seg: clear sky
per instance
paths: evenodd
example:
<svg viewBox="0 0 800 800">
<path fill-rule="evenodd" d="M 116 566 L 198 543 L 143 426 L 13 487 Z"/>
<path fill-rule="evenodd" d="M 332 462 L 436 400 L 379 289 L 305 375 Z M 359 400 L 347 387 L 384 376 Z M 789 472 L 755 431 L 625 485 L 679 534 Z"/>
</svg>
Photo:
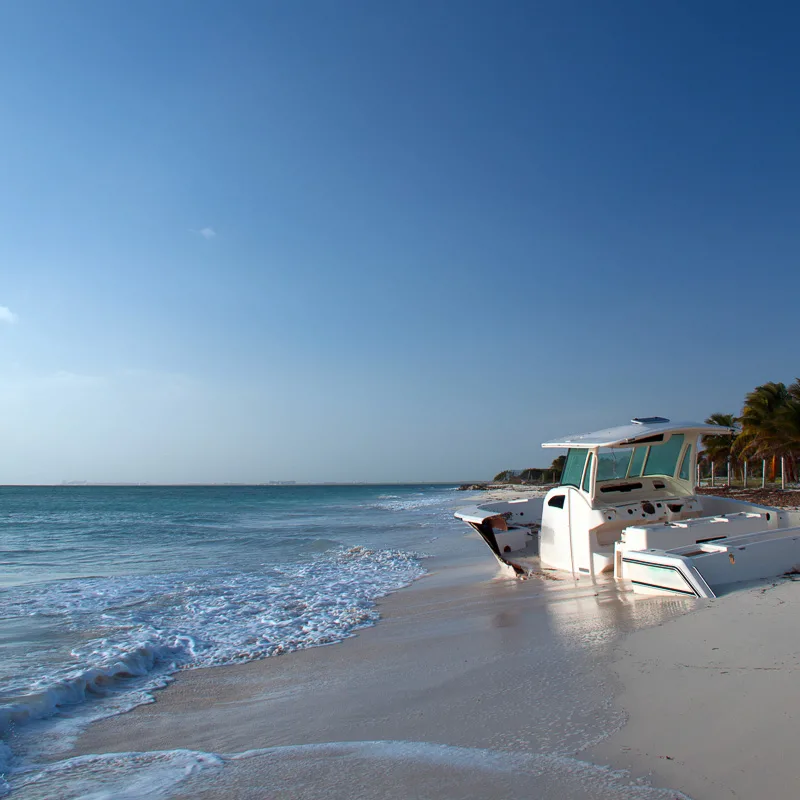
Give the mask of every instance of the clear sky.
<svg viewBox="0 0 800 800">
<path fill-rule="evenodd" d="M 767 380 L 792 381 L 799 373 L 800 211 L 800 7 L 793 3 L 662 1 L 469 2 L 465 0 L 317 0 L 258 2 L 183 0 L 29 0 L 0 4 L 0 483 L 88 481 L 463 480 L 550 462 L 541 440 L 655 414 L 681 419 L 739 410 L 745 392 Z"/>
</svg>

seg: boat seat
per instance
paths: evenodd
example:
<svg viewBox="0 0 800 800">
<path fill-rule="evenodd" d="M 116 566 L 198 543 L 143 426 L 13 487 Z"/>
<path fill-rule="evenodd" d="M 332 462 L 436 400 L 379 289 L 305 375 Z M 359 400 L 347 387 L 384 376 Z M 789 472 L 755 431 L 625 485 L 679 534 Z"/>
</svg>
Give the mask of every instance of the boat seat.
<svg viewBox="0 0 800 800">
<path fill-rule="evenodd" d="M 623 536 L 627 550 L 670 549 L 678 547 L 752 533 L 776 528 L 778 523 L 778 515 L 766 510 L 764 513 L 744 512 L 735 512 L 723 515 L 715 515 L 671 522 L 632 526 L 625 529 Z"/>
</svg>

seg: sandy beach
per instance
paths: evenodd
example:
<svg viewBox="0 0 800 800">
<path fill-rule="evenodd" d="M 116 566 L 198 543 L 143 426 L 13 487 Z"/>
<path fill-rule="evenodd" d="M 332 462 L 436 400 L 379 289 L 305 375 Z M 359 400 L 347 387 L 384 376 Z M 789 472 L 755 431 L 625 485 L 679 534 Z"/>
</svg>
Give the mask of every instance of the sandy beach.
<svg viewBox="0 0 800 800">
<path fill-rule="evenodd" d="M 646 776 L 657 783 L 677 787 L 695 799 L 762 798 L 789 800 L 800 793 L 800 769 L 794 760 L 800 729 L 800 713 L 796 701 L 796 684 L 800 670 L 800 643 L 796 635 L 800 601 L 800 585 L 796 580 L 780 579 L 733 592 L 663 626 L 634 633 L 624 641 L 614 666 L 622 693 L 615 699 L 629 721 L 616 733 L 586 753 L 587 758 L 631 770 L 634 775 Z"/>
<path fill-rule="evenodd" d="M 477 536 L 467 534 L 453 541 L 453 558 L 434 558 L 428 577 L 380 602 L 381 622 L 345 642 L 240 665 L 184 672 L 150 704 L 91 726 L 63 756 L 83 757 L 84 788 L 107 779 L 120 760 L 132 761 L 153 796 L 188 798 L 504 798 L 517 795 L 541 798 L 631 798 L 715 800 L 725 798 L 795 798 L 796 770 L 790 758 L 800 725 L 790 700 L 800 654 L 792 635 L 799 587 L 788 579 L 742 590 L 713 601 L 635 596 L 611 581 L 500 579 Z M 24 797 L 48 797 L 46 778 L 35 793 Z"/>
</svg>

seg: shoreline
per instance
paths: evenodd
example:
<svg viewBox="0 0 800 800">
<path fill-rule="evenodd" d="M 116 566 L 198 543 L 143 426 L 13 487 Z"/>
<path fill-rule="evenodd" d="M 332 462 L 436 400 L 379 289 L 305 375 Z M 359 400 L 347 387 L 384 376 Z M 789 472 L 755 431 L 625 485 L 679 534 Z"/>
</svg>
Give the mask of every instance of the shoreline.
<svg viewBox="0 0 800 800">
<path fill-rule="evenodd" d="M 800 719 L 787 708 L 800 653 L 786 637 L 800 605 L 792 580 L 769 581 L 708 601 L 634 595 L 610 580 L 532 579 L 522 582 L 500 576 L 478 535 L 464 530 L 447 553 L 431 557 L 426 576 L 378 601 L 379 622 L 332 646 L 319 646 L 247 663 L 183 671 L 147 705 L 91 724 L 60 759 L 81 758 L 95 770 L 124 761 L 146 777 L 177 760 L 169 787 L 140 795 L 176 798 L 343 798 L 471 797 L 546 796 L 612 800 L 721 800 L 741 796 L 795 797 L 789 744 L 800 730 Z M 453 505 L 502 497 L 502 489 L 455 499 Z"/>
<path fill-rule="evenodd" d="M 434 558 L 429 575 L 379 601 L 380 622 L 335 646 L 312 648 L 245 664 L 186 671 L 156 695 L 156 701 L 123 715 L 92 723 L 66 757 L 121 753 L 129 750 L 171 752 L 181 749 L 207 754 L 225 763 L 175 787 L 175 797 L 332 797 L 331 769 L 352 758 L 373 784 L 347 785 L 355 796 L 380 798 L 428 795 L 443 782 L 453 790 L 435 790 L 441 798 L 473 796 L 472 787 L 482 785 L 483 796 L 501 798 L 512 792 L 544 792 L 569 784 L 572 798 L 673 798 L 677 796 L 586 761 L 580 753 L 624 724 L 624 717 L 613 701 L 619 690 L 610 666 L 615 647 L 628 632 L 688 613 L 691 605 L 680 599 L 635 600 L 611 582 L 578 585 L 572 580 L 518 582 L 500 577 L 477 537 L 467 534 L 457 540 L 458 559 Z M 391 785 L 379 776 L 395 775 Z M 518 764 L 511 772 L 503 764 Z"/>
</svg>

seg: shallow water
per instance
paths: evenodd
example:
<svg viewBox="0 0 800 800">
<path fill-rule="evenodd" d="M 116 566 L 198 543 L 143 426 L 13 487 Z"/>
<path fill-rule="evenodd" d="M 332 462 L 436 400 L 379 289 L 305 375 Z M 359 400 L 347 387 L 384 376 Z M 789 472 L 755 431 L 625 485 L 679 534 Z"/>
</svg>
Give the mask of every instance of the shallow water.
<svg viewBox="0 0 800 800">
<path fill-rule="evenodd" d="M 3 550 L 0 569 L 0 733 L 11 748 L 4 771 L 23 769 L 33 760 L 53 758 L 86 723 L 150 701 L 152 690 L 166 685 L 174 671 L 270 657 L 306 647 L 337 642 L 377 620 L 374 601 L 423 575 L 425 551 L 443 531 L 458 529 L 449 509 L 456 495 L 452 486 L 273 486 L 267 487 L 3 487 L 0 491 Z"/>
</svg>

